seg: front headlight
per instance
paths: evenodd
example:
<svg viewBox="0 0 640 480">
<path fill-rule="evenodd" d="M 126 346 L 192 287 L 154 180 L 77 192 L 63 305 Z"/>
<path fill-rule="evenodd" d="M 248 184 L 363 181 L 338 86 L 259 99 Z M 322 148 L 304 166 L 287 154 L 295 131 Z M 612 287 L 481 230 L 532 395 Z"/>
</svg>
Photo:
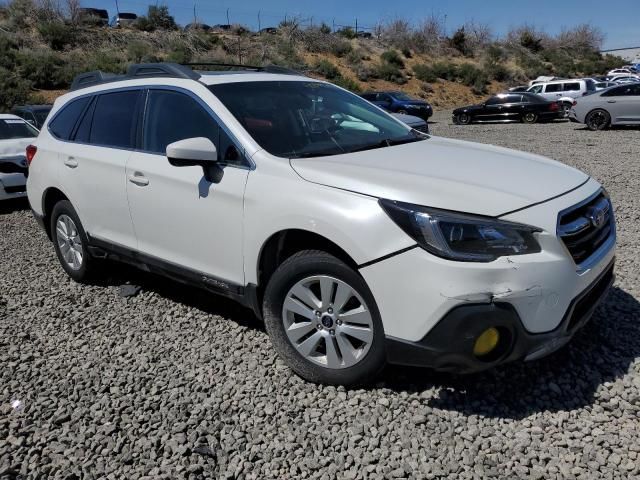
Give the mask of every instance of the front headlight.
<svg viewBox="0 0 640 480">
<path fill-rule="evenodd" d="M 409 235 L 416 240 L 421 247 L 433 254 L 447 259 L 459 261 L 490 262 L 502 256 L 520 255 L 540 252 L 541 249 L 533 234 L 542 231 L 534 227 L 487 217 L 463 214 L 382 199 L 378 202 L 392 220 Z"/>
</svg>

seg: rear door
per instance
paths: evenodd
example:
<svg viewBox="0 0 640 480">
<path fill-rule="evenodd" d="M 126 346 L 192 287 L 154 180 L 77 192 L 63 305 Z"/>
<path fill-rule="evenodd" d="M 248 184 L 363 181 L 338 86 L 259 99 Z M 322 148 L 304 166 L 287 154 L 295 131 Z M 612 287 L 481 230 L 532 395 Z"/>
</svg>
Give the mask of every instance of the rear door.
<svg viewBox="0 0 640 480">
<path fill-rule="evenodd" d="M 117 91 L 101 93 L 82 99 L 83 107 L 83 114 L 66 141 L 58 142 L 60 151 L 60 180 L 64 193 L 68 196 L 78 213 L 87 233 L 93 238 L 131 248 L 136 248 L 136 242 L 127 201 L 125 177 L 126 162 L 135 146 L 135 136 L 138 114 L 142 98 L 142 89 L 126 89 Z M 55 134 L 55 118 L 50 129 Z"/>
</svg>

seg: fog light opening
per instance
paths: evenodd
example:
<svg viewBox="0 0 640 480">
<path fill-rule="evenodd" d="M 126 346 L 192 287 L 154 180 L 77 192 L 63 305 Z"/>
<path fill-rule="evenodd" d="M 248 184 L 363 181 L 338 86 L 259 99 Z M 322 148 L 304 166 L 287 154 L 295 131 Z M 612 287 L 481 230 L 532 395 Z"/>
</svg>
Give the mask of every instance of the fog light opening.
<svg viewBox="0 0 640 480">
<path fill-rule="evenodd" d="M 511 336 L 508 329 L 501 327 L 489 327 L 480 333 L 474 342 L 473 353 L 479 360 L 490 362 L 497 360 L 507 352 L 511 343 Z"/>
</svg>

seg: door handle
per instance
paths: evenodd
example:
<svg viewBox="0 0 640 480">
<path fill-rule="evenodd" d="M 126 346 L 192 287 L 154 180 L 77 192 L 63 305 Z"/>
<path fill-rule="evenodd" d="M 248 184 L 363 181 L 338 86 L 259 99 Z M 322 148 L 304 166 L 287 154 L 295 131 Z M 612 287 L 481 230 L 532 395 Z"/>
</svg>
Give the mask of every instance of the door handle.
<svg viewBox="0 0 640 480">
<path fill-rule="evenodd" d="M 65 167 L 66 166 L 73 169 L 77 167 L 78 167 L 78 161 L 73 157 L 69 157 L 64 160 Z"/>
<path fill-rule="evenodd" d="M 132 183 L 139 186 L 146 186 L 149 184 L 149 180 L 140 172 L 136 172 L 132 175 L 129 175 L 128 180 Z"/>
<path fill-rule="evenodd" d="M 607 103 L 616 103 L 616 100 L 607 100 Z"/>
</svg>

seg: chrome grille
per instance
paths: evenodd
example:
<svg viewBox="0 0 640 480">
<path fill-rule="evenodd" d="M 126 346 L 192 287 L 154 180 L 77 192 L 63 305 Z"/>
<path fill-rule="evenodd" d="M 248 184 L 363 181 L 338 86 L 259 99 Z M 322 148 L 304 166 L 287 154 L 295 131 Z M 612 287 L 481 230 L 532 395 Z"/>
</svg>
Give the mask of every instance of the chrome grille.
<svg viewBox="0 0 640 480">
<path fill-rule="evenodd" d="M 615 224 L 612 206 L 605 193 L 601 190 L 598 194 L 560 213 L 558 220 L 557 234 L 563 242 L 577 266 L 581 266 L 588 260 L 615 235 Z"/>
</svg>

